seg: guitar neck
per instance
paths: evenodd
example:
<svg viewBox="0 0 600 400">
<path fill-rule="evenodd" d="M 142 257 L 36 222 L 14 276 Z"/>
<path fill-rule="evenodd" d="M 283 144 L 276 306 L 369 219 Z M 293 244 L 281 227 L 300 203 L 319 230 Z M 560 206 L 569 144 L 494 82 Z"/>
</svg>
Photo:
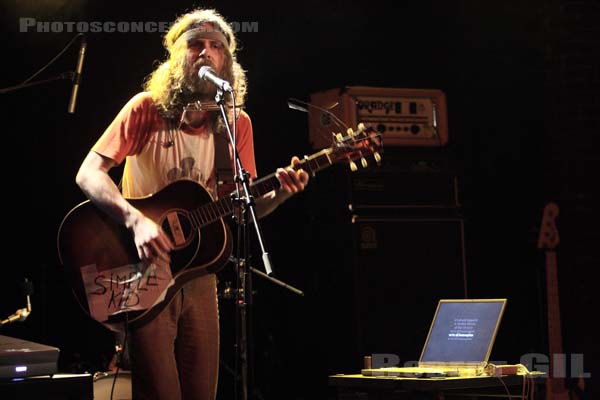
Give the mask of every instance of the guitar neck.
<svg viewBox="0 0 600 400">
<path fill-rule="evenodd" d="M 557 268 L 557 256 L 555 251 L 551 250 L 546 250 L 546 269 L 547 303 L 548 325 L 548 343 L 550 355 L 562 353 L 562 342 L 561 325 L 559 299 L 558 289 Z"/>
<path fill-rule="evenodd" d="M 550 359 L 551 374 L 562 371 L 566 371 L 566 363 L 562 353 L 562 329 L 560 321 L 560 303 L 558 297 L 558 275 L 556 257 L 556 251 L 552 250 L 546 250 L 546 293 L 548 305 L 548 351 Z M 553 383 L 558 390 L 562 389 L 562 379 L 554 379 Z"/>
<path fill-rule="evenodd" d="M 233 214 L 235 208 L 232 198 L 236 192 L 232 192 L 230 195 L 213 202 L 205 204 L 197 209 L 190 211 L 191 219 L 195 224 L 194 229 L 201 228 L 229 215 Z M 332 165 L 335 161 L 331 156 L 333 152 L 331 149 L 325 149 L 302 160 L 296 165 L 291 168 L 297 170 L 302 168 L 306 170 L 313 176 L 318 172 Z M 253 182 L 250 187 L 250 194 L 255 198 L 260 197 L 271 191 L 279 188 L 280 184 L 275 172 Z"/>
<path fill-rule="evenodd" d="M 557 267 L 557 258 L 556 251 L 552 250 L 546 250 L 546 270 L 548 333 L 548 343 L 550 374 L 551 378 L 548 383 L 546 400 L 569 400 L 568 394 L 563 379 L 559 377 L 566 371 L 566 360 L 563 354 L 559 298 L 558 290 Z"/>
</svg>

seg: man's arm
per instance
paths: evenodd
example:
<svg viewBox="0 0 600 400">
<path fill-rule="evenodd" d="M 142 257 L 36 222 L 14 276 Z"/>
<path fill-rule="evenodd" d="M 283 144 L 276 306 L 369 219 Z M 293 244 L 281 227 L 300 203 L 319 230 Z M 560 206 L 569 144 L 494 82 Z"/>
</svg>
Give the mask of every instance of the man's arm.
<svg viewBox="0 0 600 400">
<path fill-rule="evenodd" d="M 132 232 L 140 259 L 146 261 L 155 260 L 159 258 L 168 262 L 169 258 L 168 253 L 173 247 L 169 239 L 159 226 L 132 205 L 123 197 L 118 188 L 108 173 L 110 169 L 116 165 L 114 160 L 91 151 L 86 157 L 80 167 L 76 177 L 77 184 L 92 203 L 112 217 L 115 221 L 125 226 Z"/>
<path fill-rule="evenodd" d="M 257 199 L 256 200 L 256 206 L 257 218 L 261 218 L 273 212 L 277 207 L 288 199 L 293 195 L 304 190 L 309 180 L 309 176 L 307 172 L 301 169 L 297 171 L 290 167 L 276 169 L 276 176 L 282 186 L 277 190 L 272 191 Z M 293 157 L 291 165 L 296 165 L 300 162 L 298 157 Z"/>
</svg>

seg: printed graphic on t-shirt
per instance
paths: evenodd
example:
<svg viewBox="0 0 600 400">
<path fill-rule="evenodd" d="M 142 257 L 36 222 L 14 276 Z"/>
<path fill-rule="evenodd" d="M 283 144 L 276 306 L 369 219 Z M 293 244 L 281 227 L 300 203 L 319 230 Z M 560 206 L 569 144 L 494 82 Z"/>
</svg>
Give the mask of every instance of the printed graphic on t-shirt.
<svg viewBox="0 0 600 400">
<path fill-rule="evenodd" d="M 167 172 L 167 177 L 170 182 L 182 179 L 189 179 L 205 184 L 206 182 L 206 177 L 204 177 L 201 170 L 195 167 L 197 161 L 192 157 L 186 157 L 180 160 L 180 165 L 171 169 Z"/>
</svg>

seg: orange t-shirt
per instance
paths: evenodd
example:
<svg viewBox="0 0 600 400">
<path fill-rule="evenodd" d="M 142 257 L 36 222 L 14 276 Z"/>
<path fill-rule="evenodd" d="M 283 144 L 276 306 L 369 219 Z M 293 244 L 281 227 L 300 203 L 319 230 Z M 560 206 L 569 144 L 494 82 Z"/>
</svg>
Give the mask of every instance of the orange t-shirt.
<svg viewBox="0 0 600 400">
<path fill-rule="evenodd" d="M 122 184 L 123 195 L 128 198 L 144 197 L 155 193 L 174 181 L 184 179 L 194 180 L 204 186 L 212 196 L 216 198 L 215 159 L 215 142 L 213 133 L 202 127 L 194 130 L 189 129 L 183 130 L 173 126 L 161 116 L 149 93 L 143 92 L 134 96 L 122 109 L 93 147 L 93 151 L 112 159 L 119 164 L 125 160 Z M 242 111 L 237 119 L 237 148 L 243 166 L 253 179 L 257 176 L 254 155 L 252 123 L 248 114 Z M 230 144 L 230 159 L 233 160 L 233 152 Z"/>
</svg>

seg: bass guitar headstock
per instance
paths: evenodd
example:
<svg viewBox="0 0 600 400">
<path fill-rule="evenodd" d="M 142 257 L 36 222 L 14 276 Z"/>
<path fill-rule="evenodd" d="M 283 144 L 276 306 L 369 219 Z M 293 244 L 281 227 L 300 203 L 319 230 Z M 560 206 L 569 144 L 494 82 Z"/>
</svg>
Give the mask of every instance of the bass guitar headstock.
<svg viewBox="0 0 600 400">
<path fill-rule="evenodd" d="M 556 220 L 559 213 L 559 208 L 557 204 L 550 201 L 544 208 L 538 241 L 538 248 L 542 249 L 551 250 L 555 249 L 560 241 L 558 230 L 556 224 Z"/>
</svg>

